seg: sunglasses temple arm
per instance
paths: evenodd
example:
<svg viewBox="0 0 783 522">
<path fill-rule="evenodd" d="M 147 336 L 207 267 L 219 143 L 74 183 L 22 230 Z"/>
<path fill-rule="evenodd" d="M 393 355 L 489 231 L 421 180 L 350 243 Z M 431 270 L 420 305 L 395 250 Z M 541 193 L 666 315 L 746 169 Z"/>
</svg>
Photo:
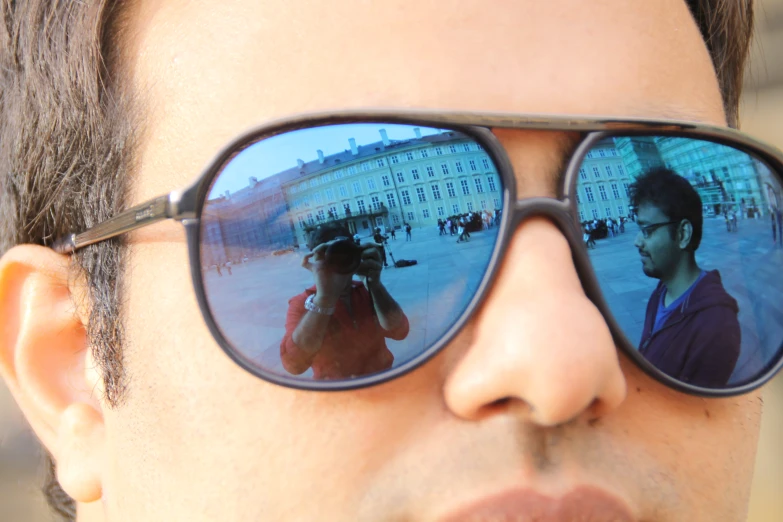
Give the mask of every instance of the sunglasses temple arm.
<svg viewBox="0 0 783 522">
<path fill-rule="evenodd" d="M 178 205 L 180 197 L 180 192 L 173 192 L 167 195 L 158 197 L 131 208 L 110 219 L 99 224 L 81 233 L 63 236 L 54 241 L 51 248 L 60 254 L 69 254 L 83 247 L 106 240 L 166 219 L 178 217 Z"/>
</svg>

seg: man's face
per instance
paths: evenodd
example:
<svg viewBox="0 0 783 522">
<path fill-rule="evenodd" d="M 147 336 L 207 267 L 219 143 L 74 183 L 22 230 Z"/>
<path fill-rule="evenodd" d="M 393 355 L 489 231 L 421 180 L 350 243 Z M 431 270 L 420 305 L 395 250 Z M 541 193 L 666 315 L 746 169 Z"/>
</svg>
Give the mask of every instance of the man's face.
<svg viewBox="0 0 783 522">
<path fill-rule="evenodd" d="M 225 356 L 204 325 L 190 281 L 184 233 L 180 225 L 168 221 L 132 235 L 126 294 L 128 401 L 117 409 L 102 407 L 105 422 L 103 496 L 109 520 L 431 521 L 489 496 L 511 492 L 510 502 L 533 510 L 537 504 L 531 492 L 553 498 L 583 496 L 582 511 L 611 494 L 641 521 L 742 520 L 752 473 L 759 412 L 757 396 L 709 401 L 672 392 L 649 378 L 618 353 L 602 316 L 585 296 L 571 260 L 570 247 L 553 223 L 533 218 L 515 232 L 497 282 L 483 307 L 455 340 L 425 366 L 395 381 L 362 391 L 317 393 L 281 388 L 251 376 Z M 454 3 L 391 0 L 371 2 L 142 0 L 131 14 L 127 59 L 136 89 L 147 97 L 149 113 L 134 180 L 133 204 L 189 184 L 218 150 L 245 128 L 295 113 L 374 107 L 697 118 L 716 124 L 724 124 L 718 87 L 705 45 L 681 0 L 655 2 L 539 0 L 491 3 L 475 0 Z M 514 165 L 521 197 L 552 196 L 562 134 L 544 132 L 496 130 Z"/>
<path fill-rule="evenodd" d="M 676 239 L 672 237 L 672 229 L 676 225 L 668 225 L 648 230 L 646 238 L 640 229 L 634 243 L 639 252 L 644 273 L 651 278 L 666 279 L 672 275 L 684 253 Z M 648 203 L 639 204 L 637 212 L 637 225 L 641 228 L 651 225 L 670 222 L 670 218 L 663 213 L 658 207 Z"/>
</svg>

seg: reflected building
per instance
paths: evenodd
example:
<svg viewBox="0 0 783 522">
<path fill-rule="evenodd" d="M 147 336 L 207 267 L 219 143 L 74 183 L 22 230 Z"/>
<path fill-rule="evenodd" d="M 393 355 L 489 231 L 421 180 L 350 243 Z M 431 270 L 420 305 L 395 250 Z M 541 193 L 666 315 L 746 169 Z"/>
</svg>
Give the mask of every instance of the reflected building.
<svg viewBox="0 0 783 522">
<path fill-rule="evenodd" d="M 307 162 L 298 159 L 298 166 L 281 174 L 292 180 L 283 184 L 283 192 L 290 209 L 298 242 L 304 243 L 307 232 L 320 223 L 332 220 L 344 223 L 352 233 L 368 237 L 374 228 L 400 228 L 406 222 L 414 228 L 436 226 L 438 219 L 474 211 L 486 211 L 492 213 L 502 205 L 502 186 L 493 162 L 480 145 L 460 132 L 448 131 L 423 136 L 418 128 L 413 128 L 409 139 L 391 140 L 384 129 L 379 129 L 379 142 L 358 146 L 353 138 L 348 140 L 349 148 L 343 152 L 326 156 L 318 149 L 318 160 Z"/>
<path fill-rule="evenodd" d="M 628 186 L 642 173 L 654 168 L 666 167 L 687 178 L 701 196 L 706 217 L 735 211 L 745 217 L 767 216 L 770 206 L 776 206 L 777 202 L 771 200 L 767 187 L 771 174 L 766 165 L 743 152 L 717 143 L 677 137 L 623 137 L 605 139 L 594 146 L 585 159 L 581 168 L 577 196 L 580 220 L 603 219 L 628 215 L 633 212 L 629 201 Z"/>
</svg>

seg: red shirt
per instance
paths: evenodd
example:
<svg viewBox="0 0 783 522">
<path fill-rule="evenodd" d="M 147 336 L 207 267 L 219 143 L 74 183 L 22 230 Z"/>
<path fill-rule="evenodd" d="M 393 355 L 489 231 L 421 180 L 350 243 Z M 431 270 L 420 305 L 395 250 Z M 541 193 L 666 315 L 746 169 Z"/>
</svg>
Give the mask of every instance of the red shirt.
<svg viewBox="0 0 783 522">
<path fill-rule="evenodd" d="M 335 311 L 330 320 L 321 348 L 314 356 L 300 349 L 294 342 L 292 337 L 294 331 L 307 311 L 304 306 L 305 300 L 316 291 L 316 287 L 312 286 L 300 294 L 290 299 L 286 322 L 286 333 L 280 345 L 280 352 L 283 365 L 288 372 L 298 376 L 312 366 L 315 379 L 341 379 L 375 373 L 390 368 L 395 358 L 386 345 L 385 338 L 401 340 L 407 336 L 409 329 L 408 319 L 403 314 L 404 322 L 391 332 L 382 328 L 374 311 L 374 306 L 369 292 L 361 282 L 353 281 L 351 295 L 352 318 L 345 303 L 340 299 L 336 305 Z"/>
</svg>

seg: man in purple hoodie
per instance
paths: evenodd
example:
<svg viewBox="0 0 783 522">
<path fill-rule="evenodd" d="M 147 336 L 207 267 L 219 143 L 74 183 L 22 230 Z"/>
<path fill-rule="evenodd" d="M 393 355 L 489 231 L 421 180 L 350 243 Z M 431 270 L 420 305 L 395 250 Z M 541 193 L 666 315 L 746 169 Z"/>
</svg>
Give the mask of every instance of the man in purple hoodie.
<svg viewBox="0 0 783 522">
<path fill-rule="evenodd" d="M 718 270 L 706 271 L 698 266 L 695 257 L 702 235 L 702 202 L 700 196 L 687 180 L 669 169 L 654 169 L 639 177 L 630 187 L 631 204 L 637 209 L 638 234 L 634 244 L 640 252 L 643 271 L 646 275 L 660 280 L 648 302 L 639 349 L 646 359 L 671 376 L 693 384 L 708 387 L 722 387 L 729 381 L 740 353 L 741 336 L 737 302 L 724 290 Z"/>
</svg>

